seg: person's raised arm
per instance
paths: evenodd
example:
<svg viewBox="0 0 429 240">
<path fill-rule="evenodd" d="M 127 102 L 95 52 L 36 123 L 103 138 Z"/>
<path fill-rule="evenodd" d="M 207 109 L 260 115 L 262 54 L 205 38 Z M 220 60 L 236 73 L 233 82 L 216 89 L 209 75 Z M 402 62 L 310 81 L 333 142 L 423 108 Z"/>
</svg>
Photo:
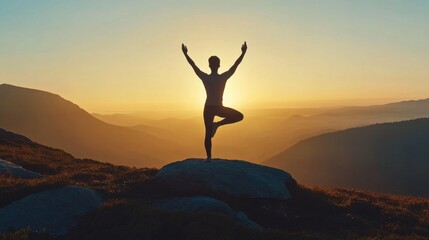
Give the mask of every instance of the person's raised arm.
<svg viewBox="0 0 429 240">
<path fill-rule="evenodd" d="M 242 52 L 238 59 L 236 60 L 234 64 L 229 70 L 222 74 L 227 78 L 225 79 L 227 79 L 231 77 L 234 73 L 236 70 L 238 66 L 241 62 L 247 50 L 247 44 L 245 41 L 241 48 Z"/>
<path fill-rule="evenodd" d="M 182 50 L 188 62 L 191 66 L 199 78 L 201 78 L 206 74 L 200 70 L 196 65 L 193 60 L 189 57 L 188 52 L 187 54 L 188 50 L 187 48 L 182 42 Z"/>
</svg>

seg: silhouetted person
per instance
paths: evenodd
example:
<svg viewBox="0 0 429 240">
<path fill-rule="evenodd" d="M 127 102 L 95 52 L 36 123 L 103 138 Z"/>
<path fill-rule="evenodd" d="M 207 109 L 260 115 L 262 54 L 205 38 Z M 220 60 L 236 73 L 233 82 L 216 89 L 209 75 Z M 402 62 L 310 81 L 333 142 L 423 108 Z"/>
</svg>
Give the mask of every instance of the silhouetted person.
<svg viewBox="0 0 429 240">
<path fill-rule="evenodd" d="M 243 120 L 243 114 L 234 109 L 223 106 L 222 100 L 226 82 L 234 73 L 238 66 L 241 62 L 247 50 L 247 45 L 245 41 L 241 48 L 242 53 L 231 68 L 227 71 L 221 74 L 217 73 L 220 66 L 220 59 L 216 56 L 211 56 L 208 60 L 211 73 L 207 74 L 201 71 L 187 53 L 188 51 L 187 47 L 182 43 L 182 50 L 187 60 L 197 75 L 203 82 L 207 95 L 203 114 L 205 126 L 205 146 L 207 157 L 207 159 L 211 159 L 211 148 L 212 146 L 211 139 L 215 134 L 217 130 L 220 126 L 237 122 Z M 225 118 L 218 122 L 214 122 L 214 117 L 217 116 Z"/>
</svg>

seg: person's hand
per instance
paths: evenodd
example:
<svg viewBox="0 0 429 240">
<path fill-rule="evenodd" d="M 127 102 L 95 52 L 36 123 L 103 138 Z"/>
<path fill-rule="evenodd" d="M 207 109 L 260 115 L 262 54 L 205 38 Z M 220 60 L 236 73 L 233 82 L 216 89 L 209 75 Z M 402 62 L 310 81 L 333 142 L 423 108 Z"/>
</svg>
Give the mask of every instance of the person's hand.
<svg viewBox="0 0 429 240">
<path fill-rule="evenodd" d="M 185 55 L 187 54 L 188 50 L 186 46 L 182 43 L 182 50 Z"/>
<path fill-rule="evenodd" d="M 246 53 L 247 49 L 247 45 L 246 41 L 245 41 L 241 48 L 243 54 Z"/>
</svg>

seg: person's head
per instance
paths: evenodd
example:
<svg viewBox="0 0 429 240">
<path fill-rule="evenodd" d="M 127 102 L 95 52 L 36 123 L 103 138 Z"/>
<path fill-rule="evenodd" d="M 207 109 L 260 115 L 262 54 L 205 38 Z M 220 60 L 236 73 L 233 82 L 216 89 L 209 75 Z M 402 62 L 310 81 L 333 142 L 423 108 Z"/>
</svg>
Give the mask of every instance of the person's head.
<svg viewBox="0 0 429 240">
<path fill-rule="evenodd" d="M 220 66 L 220 59 L 216 56 L 211 56 L 208 60 L 209 64 L 209 67 L 213 70 L 217 70 Z"/>
</svg>

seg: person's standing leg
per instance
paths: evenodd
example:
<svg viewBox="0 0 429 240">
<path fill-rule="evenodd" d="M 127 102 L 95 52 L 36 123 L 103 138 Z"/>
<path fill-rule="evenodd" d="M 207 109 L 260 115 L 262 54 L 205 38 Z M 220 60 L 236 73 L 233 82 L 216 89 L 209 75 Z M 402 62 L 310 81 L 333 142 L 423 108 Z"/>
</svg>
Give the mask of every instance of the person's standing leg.
<svg viewBox="0 0 429 240">
<path fill-rule="evenodd" d="M 215 116 L 214 112 L 214 108 L 211 106 L 205 106 L 204 108 L 203 117 L 204 115 L 205 133 L 205 139 L 204 143 L 206 151 L 207 157 L 207 159 L 211 159 L 211 152 L 212 144 L 211 140 L 213 131 L 213 121 Z"/>
</svg>

